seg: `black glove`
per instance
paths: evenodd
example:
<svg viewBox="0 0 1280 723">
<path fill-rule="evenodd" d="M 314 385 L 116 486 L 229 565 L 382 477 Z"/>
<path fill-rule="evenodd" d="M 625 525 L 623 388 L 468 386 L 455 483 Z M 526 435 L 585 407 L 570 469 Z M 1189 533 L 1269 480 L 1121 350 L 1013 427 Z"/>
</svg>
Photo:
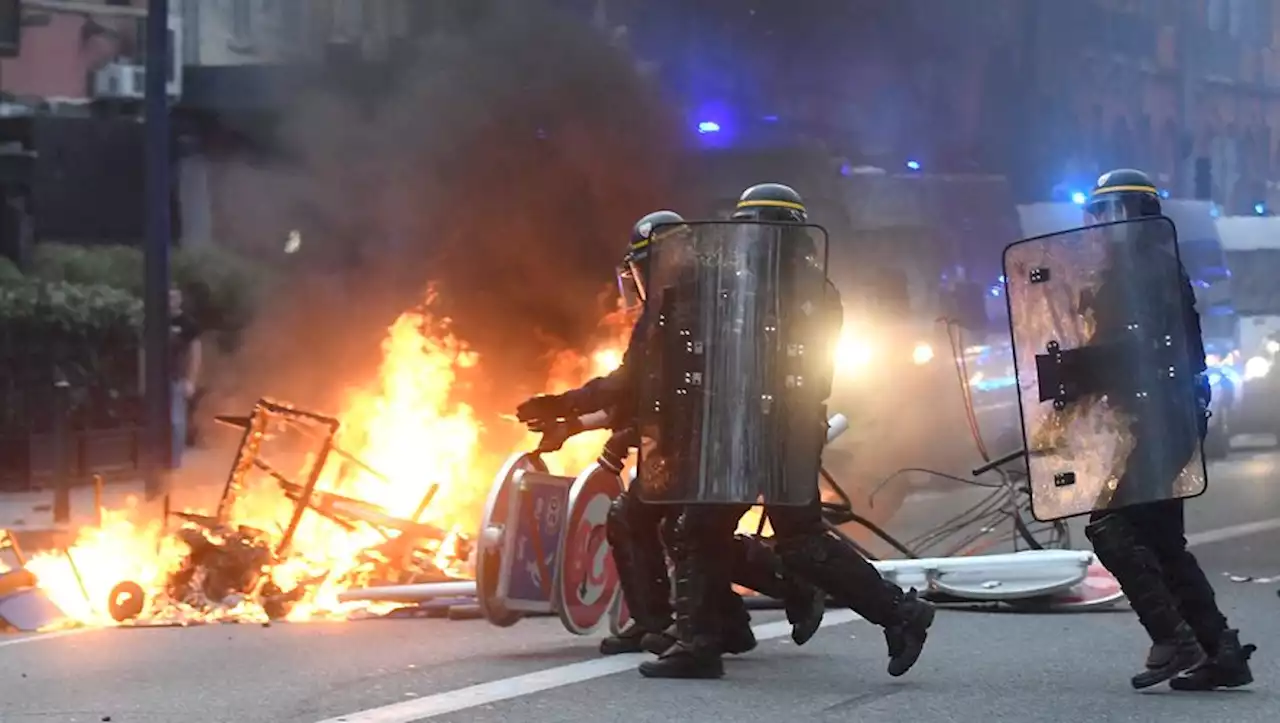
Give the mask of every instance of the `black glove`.
<svg viewBox="0 0 1280 723">
<path fill-rule="evenodd" d="M 583 425 L 578 417 L 573 417 L 568 420 L 557 420 L 547 423 L 541 423 L 536 427 L 530 427 L 533 431 L 538 432 L 542 435 L 537 449 L 537 453 L 551 453 L 559 450 L 569 438 L 583 431 Z"/>
<path fill-rule="evenodd" d="M 571 416 L 572 410 L 562 395 L 538 395 L 527 400 L 519 405 L 516 410 L 517 419 L 536 431 L 541 431 L 552 422 Z"/>
<path fill-rule="evenodd" d="M 623 468 L 632 448 L 639 446 L 639 434 L 634 428 L 627 428 L 614 433 L 606 443 L 598 459 L 600 465 L 615 474 L 620 474 Z"/>
</svg>

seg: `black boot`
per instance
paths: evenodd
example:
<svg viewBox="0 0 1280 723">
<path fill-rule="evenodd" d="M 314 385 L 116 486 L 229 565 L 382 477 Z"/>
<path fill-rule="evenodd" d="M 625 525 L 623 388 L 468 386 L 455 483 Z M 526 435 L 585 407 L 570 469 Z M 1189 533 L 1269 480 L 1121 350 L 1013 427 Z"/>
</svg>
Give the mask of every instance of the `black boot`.
<svg viewBox="0 0 1280 723">
<path fill-rule="evenodd" d="M 705 649 L 698 648 L 678 642 L 659 656 L 658 660 L 641 663 L 639 670 L 642 676 L 649 678 L 697 679 L 717 679 L 724 676 L 723 662 L 718 654 L 714 654 Z"/>
<path fill-rule="evenodd" d="M 828 592 L 841 605 L 851 608 L 869 622 L 884 628 L 890 659 L 888 671 L 891 676 L 901 676 L 913 666 L 922 652 L 935 611 L 931 604 L 918 598 L 914 590 L 906 594 L 896 585 L 883 580 L 876 569 L 844 541 L 824 532 L 786 538 L 779 541 L 779 552 L 787 569 L 812 581 L 820 588 Z"/>
<path fill-rule="evenodd" d="M 1131 677 L 1131 684 L 1134 689 L 1145 689 L 1174 678 L 1181 673 L 1201 665 L 1207 658 L 1192 629 L 1185 622 L 1181 622 L 1174 635 L 1172 653 L 1164 664 L 1151 667 Z"/>
<path fill-rule="evenodd" d="M 646 633 L 643 637 L 641 644 L 644 651 L 656 655 L 660 655 L 669 649 L 678 642 L 678 636 L 674 624 L 663 631 L 658 633 Z"/>
<path fill-rule="evenodd" d="M 1157 641 L 1152 644 L 1149 650 L 1145 665 L 1149 669 L 1159 668 L 1169 664 L 1173 657 L 1177 649 L 1177 645 L 1175 641 Z"/>
<path fill-rule="evenodd" d="M 724 605 L 724 595 L 730 585 L 728 570 L 716 553 L 725 553 L 724 544 L 716 546 L 715 534 L 714 517 L 705 527 L 699 524 L 691 529 L 686 515 L 670 535 L 668 546 L 675 564 L 675 601 L 676 625 L 679 641 L 661 654 L 657 660 L 644 662 L 639 667 L 640 674 L 649 678 L 719 678 L 724 676 L 720 618 Z M 715 515 L 715 510 L 709 510 L 703 514 Z"/>
<path fill-rule="evenodd" d="M 721 622 L 722 634 L 722 648 L 724 653 L 732 655 L 744 654 L 756 648 L 758 644 L 751 626 L 750 616 L 740 595 L 731 590 L 726 590 Z"/>
<path fill-rule="evenodd" d="M 661 509 L 644 503 L 631 495 L 623 494 L 613 502 L 607 517 L 606 534 L 624 598 L 634 621 L 620 635 L 607 638 L 601 642 L 601 654 L 608 655 L 646 651 L 659 655 L 674 643 L 674 637 L 665 637 L 663 633 L 672 623 L 673 615 L 670 601 L 671 586 L 659 531 Z"/>
<path fill-rule="evenodd" d="M 600 644 L 600 653 L 607 656 L 641 652 L 645 650 L 643 640 L 648 634 L 645 629 L 633 620 L 617 635 L 604 638 Z"/>
<path fill-rule="evenodd" d="M 936 612 L 934 607 L 926 601 L 920 600 L 914 588 L 904 595 L 897 585 L 885 582 L 893 588 L 889 594 L 895 597 L 898 622 L 885 628 L 884 632 L 890 658 L 888 672 L 890 676 L 897 677 L 903 675 L 913 667 L 921 654 Z"/>
<path fill-rule="evenodd" d="M 792 626 L 792 638 L 798 645 L 802 645 L 814 636 L 820 626 L 824 615 L 826 594 L 807 582 L 798 578 L 786 570 L 781 560 L 769 545 L 756 537 L 740 535 L 735 537 L 734 555 L 731 563 L 733 582 L 764 595 L 784 602 L 788 619 Z"/>
<path fill-rule="evenodd" d="M 1216 651 L 1205 663 L 1181 674 L 1170 681 L 1170 688 L 1180 691 L 1206 691 L 1218 688 L 1235 688 L 1244 686 L 1253 682 L 1253 677 L 1248 662 L 1256 648 L 1253 644 L 1241 646 L 1237 630 L 1229 629 L 1222 633 L 1217 642 Z"/>
<path fill-rule="evenodd" d="M 1140 542 L 1131 524 L 1123 515 L 1112 513 L 1086 526 L 1086 535 L 1093 544 L 1096 557 L 1116 578 L 1143 626 L 1152 640 L 1170 647 L 1171 651 L 1161 666 L 1159 656 L 1148 655 L 1147 665 L 1156 664 L 1133 676 L 1130 684 L 1136 689 L 1144 689 L 1159 684 L 1203 663 L 1207 657 L 1194 632 L 1178 612 L 1176 600 L 1165 585 L 1161 569 L 1152 551 Z"/>
<path fill-rule="evenodd" d="M 787 617 L 792 626 L 792 640 L 797 645 L 803 645 L 811 639 L 821 627 L 825 612 L 827 594 L 823 590 L 794 579 L 795 589 L 785 600 Z"/>
</svg>

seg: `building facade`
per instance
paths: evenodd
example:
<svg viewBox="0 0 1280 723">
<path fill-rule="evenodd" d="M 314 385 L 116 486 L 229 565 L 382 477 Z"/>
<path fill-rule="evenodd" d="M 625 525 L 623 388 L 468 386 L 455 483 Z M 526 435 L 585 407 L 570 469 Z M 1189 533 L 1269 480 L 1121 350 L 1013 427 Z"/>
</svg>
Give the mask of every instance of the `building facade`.
<svg viewBox="0 0 1280 723">
<path fill-rule="evenodd" d="M 92 74 L 105 64 L 122 56 L 142 59 L 138 42 L 141 37 L 144 0 L 83 0 L 79 2 L 59 2 L 55 0 L 29 0 L 22 2 L 5 1 L 8 7 L 0 15 L 0 21 L 16 27 L 0 30 L 0 36 L 10 36 L 15 41 L 0 60 L 0 94 L 5 105 L 4 114 L 13 115 L 48 102 L 74 104 L 88 102 L 92 97 Z"/>
<path fill-rule="evenodd" d="M 1256 204 L 1267 202 L 1268 183 L 1280 176 L 1280 28 L 1280 4 L 1272 0 L 1099 0 L 1089 3 L 1028 3 L 1024 10 L 1025 37 L 1034 41 L 1022 61 L 1029 63 L 1036 133 L 1023 142 L 1036 170 L 1027 174 L 1041 187 L 1052 183 L 1059 193 L 1087 186 L 1097 173 L 1117 165 L 1142 167 L 1176 196 L 1209 195 L 1229 213 L 1251 212 Z M 1197 184 L 1196 161 L 1207 160 L 1210 173 Z"/>
<path fill-rule="evenodd" d="M 1146 168 L 1175 195 L 1195 195 L 1195 160 L 1210 161 L 1212 197 L 1227 210 L 1240 211 L 1266 201 L 1269 185 L 1280 174 L 1280 1 L 1264 0 L 988 0 L 977 13 L 970 4 L 904 0 L 891 3 L 862 0 L 828 4 L 808 14 L 767 2 L 717 0 L 692 6 L 659 0 L 575 0 L 582 11 L 626 28 L 634 52 L 658 67 L 663 80 L 688 107 L 691 124 L 704 116 L 750 135 L 764 123 L 788 127 L 781 136 L 821 137 L 848 156 L 888 168 L 912 159 L 927 170 L 1003 172 L 1014 178 L 1026 200 L 1045 200 L 1087 187 L 1104 169 L 1127 164 Z"/>
</svg>

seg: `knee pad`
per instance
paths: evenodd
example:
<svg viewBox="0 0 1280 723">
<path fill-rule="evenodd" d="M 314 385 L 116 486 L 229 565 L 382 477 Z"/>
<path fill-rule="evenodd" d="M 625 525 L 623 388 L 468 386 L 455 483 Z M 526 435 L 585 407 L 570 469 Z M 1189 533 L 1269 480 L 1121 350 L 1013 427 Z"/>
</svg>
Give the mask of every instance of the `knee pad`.
<svg viewBox="0 0 1280 723">
<path fill-rule="evenodd" d="M 1091 520 L 1085 529 L 1086 536 L 1095 547 L 1095 553 L 1100 548 L 1111 550 L 1136 544 L 1136 536 L 1132 525 L 1128 519 L 1122 515 L 1114 513 L 1105 513 Z"/>
<path fill-rule="evenodd" d="M 632 530 L 629 515 L 629 509 L 630 502 L 627 494 L 623 493 L 611 503 L 606 519 L 606 538 L 612 548 L 616 548 L 630 540 Z"/>
<path fill-rule="evenodd" d="M 1158 564 L 1152 550 L 1140 539 L 1137 531 L 1132 522 L 1125 515 L 1112 512 L 1103 514 L 1085 527 L 1085 534 L 1092 544 L 1095 558 L 1117 577 L 1128 576 L 1127 571 L 1140 569 L 1145 570 L 1158 569 Z"/>
</svg>

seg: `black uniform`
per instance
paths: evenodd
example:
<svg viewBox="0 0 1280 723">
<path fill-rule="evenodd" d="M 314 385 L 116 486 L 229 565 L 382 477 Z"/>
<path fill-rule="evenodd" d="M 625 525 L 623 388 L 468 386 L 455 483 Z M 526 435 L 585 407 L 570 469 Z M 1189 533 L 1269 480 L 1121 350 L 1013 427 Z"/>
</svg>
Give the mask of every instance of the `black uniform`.
<svg viewBox="0 0 1280 723">
<path fill-rule="evenodd" d="M 820 501 L 815 497 L 811 505 L 765 507 L 774 530 L 775 549 L 786 567 L 828 592 L 839 603 L 854 610 L 870 622 L 884 627 L 891 660 L 888 671 L 895 676 L 904 674 L 918 658 L 934 613 L 932 606 L 881 578 L 877 570 L 851 547 L 828 530 L 823 521 Z M 668 544 L 676 569 L 677 631 L 681 641 L 658 660 L 641 664 L 641 673 L 649 677 L 719 677 L 722 673 L 719 619 L 712 601 L 729 583 L 727 572 L 718 562 L 726 556 L 736 524 L 747 508 L 733 505 L 699 505 L 685 509 L 677 525 L 667 527 L 671 534 Z M 804 206 L 796 191 L 776 183 L 749 188 L 740 198 L 737 219 L 804 223 Z M 819 327 L 799 331 L 800 337 L 836 343 L 844 315 L 837 290 L 828 282 Z M 818 404 L 829 396 L 834 372 L 832 354 L 813 354 L 822 367 L 805 372 L 805 378 L 820 379 Z M 822 348 L 821 341 L 807 346 Z M 813 453 L 821 455 L 820 445 Z"/>
<path fill-rule="evenodd" d="M 661 531 L 664 521 L 674 520 L 679 509 L 668 505 L 647 504 L 630 488 L 616 500 L 609 511 L 606 533 L 633 624 L 619 634 L 602 640 L 601 651 L 606 655 L 645 650 L 658 654 L 676 641 L 668 629 L 672 624 L 671 587 Z M 634 371 L 641 355 L 642 336 L 633 332 L 619 367 L 608 375 L 591 380 L 581 388 L 553 397 L 538 397 L 522 405 L 517 416 L 536 425 L 547 419 L 575 419 L 581 415 L 604 410 L 610 411 L 609 427 L 615 430 L 601 455 L 601 463 L 619 473 L 638 437 L 634 428 Z M 723 556 L 733 582 L 784 602 L 797 645 L 808 641 L 820 625 L 824 604 L 824 595 L 810 584 L 784 573 L 781 565 L 769 547 L 751 536 L 738 536 Z M 743 599 L 726 586 L 714 610 L 725 622 L 721 644 L 726 652 L 737 654 L 752 650 L 756 644 Z M 619 271 L 628 275 L 627 285 L 643 298 L 643 277 L 635 261 L 646 249 L 653 227 L 684 221 L 676 213 L 665 211 L 644 216 L 634 227 L 628 255 Z"/>
<path fill-rule="evenodd" d="M 1125 506 L 1125 491 L 1152 484 L 1170 484 L 1192 458 L 1206 431 L 1210 388 L 1203 375 L 1206 370 L 1202 335 L 1192 287 L 1184 267 L 1176 270 L 1183 282 L 1174 299 L 1147 299 L 1146 322 L 1173 329 L 1180 325 L 1190 342 L 1188 359 L 1170 361 L 1183 368 L 1179 378 L 1198 378 L 1198 383 L 1161 390 L 1138 401 L 1133 395 L 1115 395 L 1135 420 L 1132 430 L 1136 444 L 1112 501 L 1113 509 L 1094 513 L 1085 531 L 1099 560 L 1117 579 L 1153 642 L 1144 671 L 1132 678 L 1134 688 L 1145 688 L 1167 680 L 1179 691 L 1244 686 L 1253 680 L 1247 662 L 1254 646 L 1242 646 L 1216 603 L 1214 591 L 1194 556 L 1187 549 L 1184 524 L 1184 502 L 1180 499 Z M 1087 207 L 1092 223 L 1161 215 L 1158 193 L 1150 179 L 1138 171 L 1118 170 L 1102 176 Z M 1125 286 L 1138 283 L 1133 276 L 1150 272 L 1169 279 L 1173 270 L 1159 265 L 1177 263 L 1174 258 L 1156 250 L 1132 268 L 1111 268 L 1105 273 L 1092 303 L 1096 324 L 1094 340 L 1102 342 L 1131 321 L 1113 310 L 1129 308 L 1131 303 L 1109 302 L 1108 297 L 1125 293 Z M 1181 418 L 1190 398 L 1195 398 L 1202 412 L 1199 428 L 1170 429 L 1169 420 Z M 1147 454 L 1143 448 L 1160 449 L 1162 454 Z M 1159 430 L 1148 428 L 1153 420 L 1160 420 Z"/>
</svg>

